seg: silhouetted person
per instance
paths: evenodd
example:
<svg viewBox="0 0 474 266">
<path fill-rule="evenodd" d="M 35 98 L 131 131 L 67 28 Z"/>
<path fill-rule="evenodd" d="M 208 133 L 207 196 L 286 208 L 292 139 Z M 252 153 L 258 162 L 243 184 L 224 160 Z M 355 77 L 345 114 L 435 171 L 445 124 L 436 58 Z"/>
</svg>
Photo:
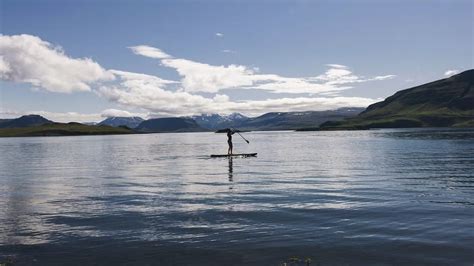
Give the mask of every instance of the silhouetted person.
<svg viewBox="0 0 474 266">
<path fill-rule="evenodd" d="M 227 130 L 228 144 L 229 148 L 228 149 L 228 154 L 232 154 L 233 150 L 232 136 L 235 132 L 229 128 Z"/>
</svg>

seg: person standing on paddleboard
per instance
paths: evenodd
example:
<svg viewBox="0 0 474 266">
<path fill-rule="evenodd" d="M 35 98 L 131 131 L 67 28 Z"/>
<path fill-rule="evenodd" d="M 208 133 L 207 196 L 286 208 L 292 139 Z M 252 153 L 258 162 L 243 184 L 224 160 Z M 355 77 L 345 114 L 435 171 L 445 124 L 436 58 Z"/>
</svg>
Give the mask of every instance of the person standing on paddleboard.
<svg viewBox="0 0 474 266">
<path fill-rule="evenodd" d="M 229 148 L 228 149 L 228 155 L 232 154 L 233 152 L 233 146 L 232 139 L 232 135 L 235 134 L 235 131 L 231 130 L 233 129 L 228 128 L 227 130 L 228 144 Z"/>
</svg>

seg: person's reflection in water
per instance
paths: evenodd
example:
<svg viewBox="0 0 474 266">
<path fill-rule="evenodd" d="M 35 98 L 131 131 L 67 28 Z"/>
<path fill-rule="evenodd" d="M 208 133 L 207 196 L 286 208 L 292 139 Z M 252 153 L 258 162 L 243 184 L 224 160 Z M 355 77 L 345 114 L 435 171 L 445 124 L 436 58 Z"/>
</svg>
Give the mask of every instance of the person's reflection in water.
<svg viewBox="0 0 474 266">
<path fill-rule="evenodd" d="M 234 209 L 234 204 L 233 204 L 235 199 L 234 196 L 235 191 L 233 189 L 234 185 L 233 178 L 233 161 L 232 157 L 229 157 L 228 160 L 228 174 L 229 186 L 228 191 L 229 195 L 227 204 L 226 204 L 228 211 L 233 211 Z"/>
<path fill-rule="evenodd" d="M 230 157 L 228 159 L 228 176 L 229 182 L 233 182 L 233 159 L 234 158 Z M 229 188 L 232 189 L 232 188 L 233 187 Z"/>
</svg>

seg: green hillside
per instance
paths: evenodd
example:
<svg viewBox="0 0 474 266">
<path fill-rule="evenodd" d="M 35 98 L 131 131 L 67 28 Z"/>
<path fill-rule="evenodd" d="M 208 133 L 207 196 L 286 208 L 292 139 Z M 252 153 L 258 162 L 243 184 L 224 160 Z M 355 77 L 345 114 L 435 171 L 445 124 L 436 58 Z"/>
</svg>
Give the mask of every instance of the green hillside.
<svg viewBox="0 0 474 266">
<path fill-rule="evenodd" d="M 400 91 L 382 101 L 371 105 L 363 112 L 354 118 L 341 121 L 330 121 L 322 124 L 319 129 L 358 129 L 381 128 L 427 127 L 470 127 L 474 126 L 474 70 L 469 70 L 446 79 L 436 81 L 408 89 Z"/>
<path fill-rule="evenodd" d="M 363 108 L 340 108 L 335 110 L 319 111 L 291 112 L 271 112 L 254 118 L 250 118 L 242 122 L 235 125 L 235 127 L 244 130 L 292 130 L 307 127 L 316 127 L 326 121 L 331 120 L 338 121 L 347 118 L 355 116 L 364 110 Z"/>
</svg>

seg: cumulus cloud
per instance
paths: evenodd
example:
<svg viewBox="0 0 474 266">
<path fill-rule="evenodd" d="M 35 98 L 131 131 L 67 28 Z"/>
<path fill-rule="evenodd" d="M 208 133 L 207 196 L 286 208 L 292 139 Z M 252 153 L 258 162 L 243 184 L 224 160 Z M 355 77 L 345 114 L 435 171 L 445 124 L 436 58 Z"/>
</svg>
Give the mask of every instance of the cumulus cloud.
<svg viewBox="0 0 474 266">
<path fill-rule="evenodd" d="M 23 34 L 10 36 L 0 35 L 0 79 L 7 81 L 20 82 L 29 83 L 36 87 L 54 92 L 69 93 L 77 91 L 91 91 L 91 83 L 112 79 L 113 75 L 108 72 L 90 58 L 84 58 L 76 59 L 67 56 L 61 48 L 53 45 L 35 36 Z"/>
<path fill-rule="evenodd" d="M 222 90 L 231 88 L 248 89 L 257 89 L 264 90 L 275 93 L 300 93 L 314 94 L 338 91 L 351 88 L 347 84 L 389 79 L 395 77 L 395 75 L 378 76 L 370 78 L 355 75 L 347 66 L 336 64 L 328 64 L 329 69 L 324 74 L 313 77 L 285 77 L 274 74 L 261 74 L 253 68 L 241 65 L 213 65 L 169 56 L 165 58 L 159 58 L 144 52 L 138 52 L 132 48 L 135 53 L 144 56 L 160 59 L 163 66 L 175 69 L 182 78 L 181 84 L 184 90 L 191 93 L 201 92 L 216 93 Z M 151 50 L 156 49 L 163 53 L 160 49 L 141 45 L 142 50 Z"/>
<path fill-rule="evenodd" d="M 122 81 L 127 82 L 136 82 L 145 83 L 153 86 L 160 87 L 161 87 L 172 84 L 176 84 L 179 82 L 168 80 L 162 79 L 156 76 L 139 73 L 125 71 L 117 70 L 110 70 L 109 72 L 113 74 L 117 77 L 122 79 Z"/>
<path fill-rule="evenodd" d="M 352 71 L 351 71 L 346 68 L 342 68 L 336 67 L 337 68 L 332 68 L 328 69 L 325 73 L 314 78 L 312 79 L 323 81 L 327 84 L 333 85 L 340 84 L 354 83 L 360 80 L 360 78 L 352 73 Z"/>
<path fill-rule="evenodd" d="M 333 68 L 337 68 L 344 69 L 348 68 L 347 66 L 339 64 L 326 64 L 326 66 Z"/>
<path fill-rule="evenodd" d="M 161 59 L 170 58 L 171 56 L 161 50 L 160 49 L 144 45 L 138 45 L 140 46 L 135 46 L 129 47 L 135 54 L 144 56 L 152 58 Z"/>
<path fill-rule="evenodd" d="M 454 69 L 450 70 L 448 70 L 443 74 L 446 76 L 451 76 L 459 73 L 461 71 Z"/>
<path fill-rule="evenodd" d="M 366 80 L 366 81 L 381 80 L 391 79 L 396 77 L 396 75 L 384 75 L 382 76 L 376 76 L 372 78 Z"/>
<path fill-rule="evenodd" d="M 223 89 L 249 86 L 253 84 L 252 78 L 253 70 L 247 68 L 247 67 L 240 65 L 216 66 L 184 59 L 171 59 L 166 59 L 162 60 L 162 65 L 173 68 L 177 71 L 182 78 L 181 82 L 184 89 L 189 92 L 204 92 L 215 93 Z"/>
<path fill-rule="evenodd" d="M 120 84 L 113 84 L 101 86 L 97 91 L 99 95 L 122 105 L 134 107 L 139 107 L 157 113 L 167 115 L 177 115 L 198 112 L 207 108 L 215 101 L 222 102 L 223 97 L 218 95 L 213 98 L 206 98 L 199 95 L 195 95 L 182 91 L 171 91 L 166 89 L 166 85 L 173 82 L 164 80 L 155 76 L 121 71 L 114 71 L 118 78 Z"/>
<path fill-rule="evenodd" d="M 351 70 L 346 66 L 330 64 L 331 68 L 329 69 L 323 74 L 309 79 L 312 80 L 318 80 L 323 81 L 325 85 L 338 85 L 359 83 L 372 81 L 391 79 L 397 76 L 391 75 L 377 76 L 369 78 L 364 77 L 353 74 Z"/>
<path fill-rule="evenodd" d="M 221 52 L 226 53 L 232 53 L 232 54 L 236 53 L 236 51 L 228 49 L 223 49 L 225 50 L 221 50 Z"/>
<path fill-rule="evenodd" d="M 8 62 L 4 60 L 3 56 L 0 56 L 0 79 L 5 80 L 8 78 L 8 77 L 7 73 L 11 72 L 11 70 L 10 66 Z"/>
<path fill-rule="evenodd" d="M 336 86 L 328 82 L 322 83 L 318 83 L 313 81 L 314 78 L 293 78 L 283 77 L 276 75 L 257 75 L 255 80 L 257 81 L 253 88 L 269 91 L 273 93 L 280 93 L 309 94 L 319 94 L 331 92 L 335 92 L 345 90 L 351 88 L 350 86 Z"/>
</svg>

